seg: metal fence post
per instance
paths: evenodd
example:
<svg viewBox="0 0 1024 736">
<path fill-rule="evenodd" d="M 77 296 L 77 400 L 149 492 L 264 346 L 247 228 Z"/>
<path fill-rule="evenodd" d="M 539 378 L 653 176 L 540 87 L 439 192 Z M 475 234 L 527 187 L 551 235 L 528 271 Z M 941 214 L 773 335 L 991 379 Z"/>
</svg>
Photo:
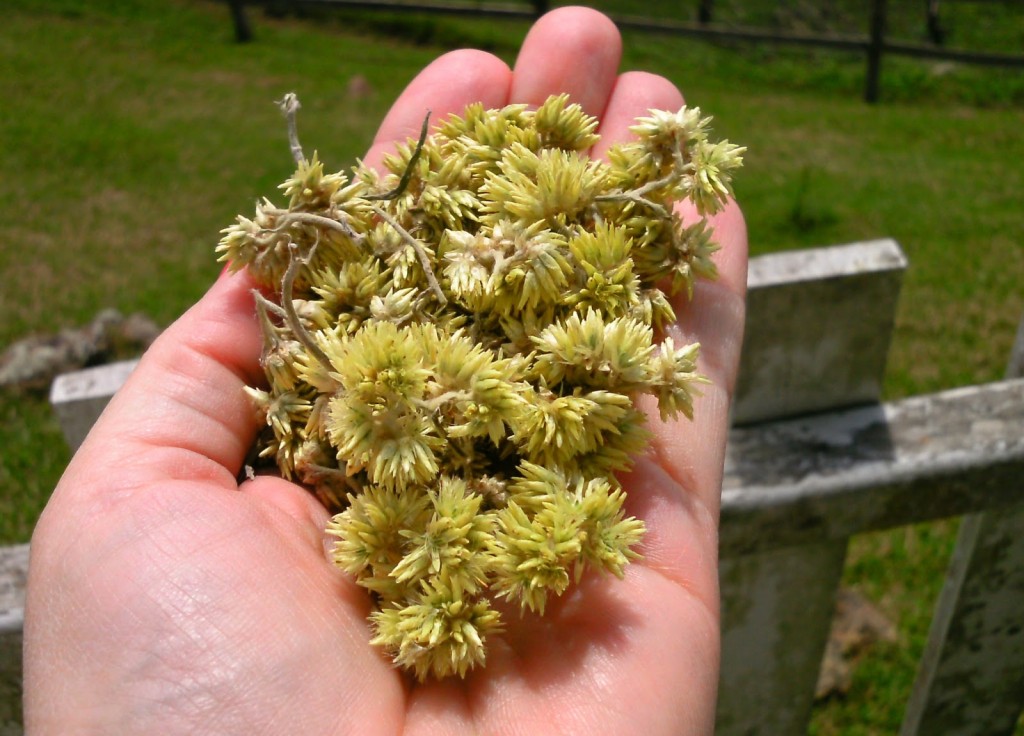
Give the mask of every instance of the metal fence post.
<svg viewBox="0 0 1024 736">
<path fill-rule="evenodd" d="M 251 26 L 245 12 L 243 0 L 228 0 L 228 3 L 234 25 L 236 40 L 240 43 L 245 43 L 252 40 L 252 33 Z"/>
<path fill-rule="evenodd" d="M 886 29 L 886 17 L 887 11 L 886 0 L 873 0 L 869 34 L 870 36 L 868 48 L 865 94 L 865 100 L 869 103 L 874 103 L 878 101 L 882 57 L 884 49 L 884 40 Z"/>
</svg>

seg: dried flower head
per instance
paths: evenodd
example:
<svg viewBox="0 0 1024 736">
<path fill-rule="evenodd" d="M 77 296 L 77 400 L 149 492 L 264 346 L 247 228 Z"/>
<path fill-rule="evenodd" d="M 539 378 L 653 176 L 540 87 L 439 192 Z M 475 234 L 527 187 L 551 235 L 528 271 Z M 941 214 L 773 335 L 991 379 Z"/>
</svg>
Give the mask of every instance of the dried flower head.
<svg viewBox="0 0 1024 736">
<path fill-rule="evenodd" d="M 727 200 L 744 149 L 708 140 L 708 120 L 694 107 L 638 119 L 633 141 L 612 148 L 605 163 L 588 158 L 598 123 L 564 95 L 550 98 L 535 111 L 519 104 L 493 111 L 476 104 L 396 149 L 383 177 L 359 164 L 350 173 L 326 174 L 316 154 L 307 161 L 294 133 L 295 97 L 283 100 L 298 170 L 280 186 L 289 202 L 283 209 L 266 200 L 226 230 L 217 251 L 233 270 L 247 268 L 276 299 L 256 298 L 265 340 L 263 361 L 268 387 L 247 389 L 266 428 L 258 450 L 286 476 L 308 484 L 335 514 L 327 532 L 335 538 L 331 559 L 373 595 L 373 641 L 419 678 L 463 675 L 486 661 L 487 639 L 502 630 L 492 599 L 504 598 L 537 613 L 590 570 L 622 576 L 644 533 L 643 523 L 622 511 L 625 492 L 616 478 L 646 446 L 645 416 L 633 406 L 636 395 L 654 395 L 663 419 L 694 414 L 693 400 L 703 379 L 697 371 L 698 344 L 680 346 L 657 336 L 676 317 L 669 297 L 692 293 L 696 278 L 715 278 L 713 233 L 705 218 L 685 226 L 673 206 L 687 198 L 702 216 L 717 212 Z"/>
</svg>

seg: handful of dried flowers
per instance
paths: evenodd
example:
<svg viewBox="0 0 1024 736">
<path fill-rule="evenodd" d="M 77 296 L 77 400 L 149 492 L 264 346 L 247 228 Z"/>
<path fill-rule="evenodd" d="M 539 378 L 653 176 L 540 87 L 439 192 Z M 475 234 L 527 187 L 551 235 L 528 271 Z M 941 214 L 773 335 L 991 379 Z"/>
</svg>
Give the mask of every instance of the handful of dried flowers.
<svg viewBox="0 0 1024 736">
<path fill-rule="evenodd" d="M 374 595 L 373 640 L 419 678 L 461 675 L 484 662 L 487 637 L 501 628 L 495 597 L 543 614 L 546 601 L 591 569 L 621 576 L 645 530 L 642 522 L 623 513 L 624 492 L 616 478 L 648 441 L 643 415 L 632 403 L 637 394 L 654 394 L 663 417 L 692 416 L 698 346 L 655 340 L 658 329 L 676 319 L 669 296 L 692 291 L 695 278 L 714 278 L 712 231 L 704 220 L 685 227 L 672 205 L 688 198 L 702 217 L 718 211 L 731 193 L 731 177 L 745 149 L 708 139 L 708 120 L 694 107 L 671 113 L 655 111 L 632 127 L 636 140 L 611 148 L 606 163 L 588 158 L 598 122 L 560 95 L 532 110 L 521 104 L 490 111 L 477 104 L 444 121 L 434 134 L 398 147 L 383 178 L 360 163 L 350 173 L 326 174 L 316 155 L 305 159 L 294 131 L 295 96 L 283 100 L 298 170 L 283 185 L 286 208 L 262 201 L 252 219 L 241 217 L 227 230 L 217 250 L 235 271 L 246 267 L 277 299 L 257 297 L 268 389 L 247 389 L 266 424 L 260 455 L 274 460 L 284 476 L 308 484 L 332 511 L 333 560 Z"/>
</svg>

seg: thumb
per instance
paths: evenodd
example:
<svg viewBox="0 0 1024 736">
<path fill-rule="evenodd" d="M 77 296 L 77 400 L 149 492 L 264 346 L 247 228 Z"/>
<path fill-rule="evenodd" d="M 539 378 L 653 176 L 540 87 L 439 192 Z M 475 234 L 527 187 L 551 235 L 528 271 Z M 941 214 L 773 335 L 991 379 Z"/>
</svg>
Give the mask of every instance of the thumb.
<svg viewBox="0 0 1024 736">
<path fill-rule="evenodd" d="M 161 335 L 142 358 L 137 368 L 113 398 L 70 464 L 58 490 L 71 487 L 81 492 L 126 492 L 159 480 L 202 480 L 235 489 L 235 479 L 259 427 L 242 387 L 263 381 L 259 363 L 262 340 L 255 317 L 252 278 L 244 271 L 231 275 L 223 274 L 204 297 Z"/>
</svg>

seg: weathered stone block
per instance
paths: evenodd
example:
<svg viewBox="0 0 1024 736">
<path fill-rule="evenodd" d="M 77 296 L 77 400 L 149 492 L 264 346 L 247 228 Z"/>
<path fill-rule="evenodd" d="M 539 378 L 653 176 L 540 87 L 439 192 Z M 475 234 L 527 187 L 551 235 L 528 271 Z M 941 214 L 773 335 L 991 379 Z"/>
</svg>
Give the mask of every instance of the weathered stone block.
<svg viewBox="0 0 1024 736">
<path fill-rule="evenodd" d="M 70 448 L 75 451 L 80 445 L 116 390 L 123 384 L 138 362 L 134 360 L 107 364 L 58 376 L 51 386 L 50 401 Z"/>
</svg>

